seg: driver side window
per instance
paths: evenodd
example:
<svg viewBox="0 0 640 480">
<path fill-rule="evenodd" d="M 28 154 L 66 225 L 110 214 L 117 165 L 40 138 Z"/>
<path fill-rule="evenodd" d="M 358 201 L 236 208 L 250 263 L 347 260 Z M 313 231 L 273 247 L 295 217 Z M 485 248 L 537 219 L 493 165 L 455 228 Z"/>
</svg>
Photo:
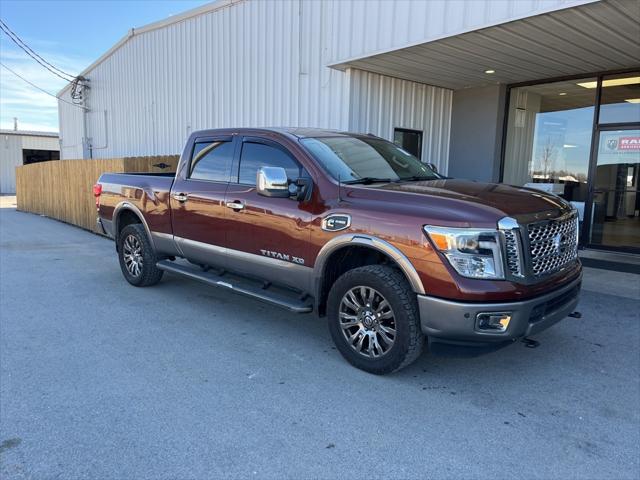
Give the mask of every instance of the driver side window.
<svg viewBox="0 0 640 480">
<path fill-rule="evenodd" d="M 239 184 L 256 185 L 256 176 L 258 168 L 266 166 L 271 167 L 281 167 L 286 170 L 288 178 L 292 180 L 303 176 L 303 169 L 293 158 L 281 149 L 260 143 L 248 142 L 243 142 L 239 170 Z"/>
</svg>

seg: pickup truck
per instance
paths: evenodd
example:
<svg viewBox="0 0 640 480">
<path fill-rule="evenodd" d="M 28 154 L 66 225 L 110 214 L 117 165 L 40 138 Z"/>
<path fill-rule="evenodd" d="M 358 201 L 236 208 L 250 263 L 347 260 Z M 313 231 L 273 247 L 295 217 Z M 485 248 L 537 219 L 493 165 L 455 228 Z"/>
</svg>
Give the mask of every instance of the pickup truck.
<svg viewBox="0 0 640 480">
<path fill-rule="evenodd" d="M 100 230 L 115 239 L 122 274 L 130 284 L 140 287 L 157 284 L 166 271 L 277 305 L 298 313 L 314 312 L 327 319 L 331 335 L 339 352 L 356 367 L 378 375 L 400 370 L 420 356 L 426 342 L 432 351 L 460 350 L 478 352 L 495 349 L 542 331 L 572 313 L 578 302 L 582 273 L 577 253 L 578 215 L 571 205 L 557 196 L 532 189 L 447 178 L 396 145 L 376 136 L 315 129 L 221 129 L 192 132 L 174 174 L 102 174 L 94 188 Z"/>
</svg>

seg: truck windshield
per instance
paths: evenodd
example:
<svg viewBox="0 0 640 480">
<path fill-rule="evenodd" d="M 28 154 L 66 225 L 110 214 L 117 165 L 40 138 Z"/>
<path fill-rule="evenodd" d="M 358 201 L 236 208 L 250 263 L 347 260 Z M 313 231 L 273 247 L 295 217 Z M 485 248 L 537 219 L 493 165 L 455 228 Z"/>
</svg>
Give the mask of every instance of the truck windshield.
<svg viewBox="0 0 640 480">
<path fill-rule="evenodd" d="M 420 162 L 417 158 L 390 142 L 375 137 L 355 136 L 337 136 L 335 137 L 321 137 L 301 139 L 301 142 L 334 179 L 347 183 L 360 183 L 387 182 L 408 180 L 430 180 L 443 178 L 427 165 Z"/>
</svg>

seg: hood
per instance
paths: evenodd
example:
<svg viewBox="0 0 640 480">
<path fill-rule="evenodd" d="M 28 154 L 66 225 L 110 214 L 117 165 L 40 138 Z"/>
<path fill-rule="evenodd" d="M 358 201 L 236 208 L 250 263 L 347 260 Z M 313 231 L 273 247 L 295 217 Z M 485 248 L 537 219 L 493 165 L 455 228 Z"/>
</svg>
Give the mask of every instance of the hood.
<svg viewBox="0 0 640 480">
<path fill-rule="evenodd" d="M 364 186 L 355 197 L 364 196 L 384 202 L 386 196 L 399 197 L 392 200 L 401 202 L 408 208 L 419 208 L 437 215 L 441 218 L 445 216 L 457 222 L 463 221 L 472 225 L 476 221 L 493 223 L 503 217 L 514 217 L 526 222 L 556 217 L 570 210 L 571 206 L 560 197 L 530 188 L 512 186 L 503 184 L 487 183 L 455 179 L 441 179 L 437 180 L 378 184 Z M 364 194 L 363 189 L 368 189 L 370 195 Z"/>
</svg>

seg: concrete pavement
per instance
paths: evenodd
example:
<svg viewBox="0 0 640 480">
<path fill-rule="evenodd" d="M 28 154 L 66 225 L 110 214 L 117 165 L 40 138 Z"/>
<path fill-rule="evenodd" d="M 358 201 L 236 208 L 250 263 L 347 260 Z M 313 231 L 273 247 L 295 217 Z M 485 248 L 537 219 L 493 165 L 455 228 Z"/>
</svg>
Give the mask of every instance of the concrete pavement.
<svg viewBox="0 0 640 480">
<path fill-rule="evenodd" d="M 580 320 L 569 318 L 535 338 L 542 343 L 536 350 L 518 344 L 478 359 L 454 359 L 424 355 L 414 365 L 392 376 L 376 377 L 354 369 L 334 350 L 324 321 L 310 315 L 300 316 L 168 274 L 156 288 L 136 289 L 122 279 L 112 241 L 53 220 L 15 211 L 4 198 L 0 212 L 0 475 L 3 479 L 290 478 L 638 478 L 640 451 L 640 276 L 589 269 L 586 273 Z"/>
</svg>

